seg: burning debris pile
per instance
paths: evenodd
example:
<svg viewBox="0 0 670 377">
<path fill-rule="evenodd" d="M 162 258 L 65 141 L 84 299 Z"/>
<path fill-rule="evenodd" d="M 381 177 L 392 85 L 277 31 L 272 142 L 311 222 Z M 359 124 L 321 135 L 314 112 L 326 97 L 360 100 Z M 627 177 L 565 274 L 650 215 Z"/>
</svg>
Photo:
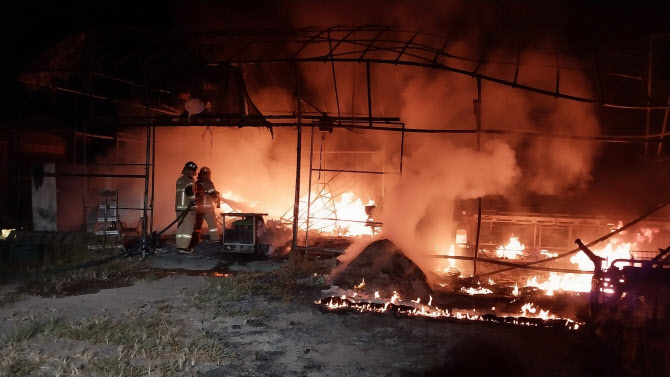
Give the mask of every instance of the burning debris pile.
<svg viewBox="0 0 670 377">
<path fill-rule="evenodd" d="M 434 302 L 433 295 L 440 294 L 433 291 L 428 283 L 426 274 L 391 241 L 385 239 L 373 242 L 369 245 L 341 271 L 333 279 L 333 287 L 323 293 L 325 297 L 315 302 L 320 308 L 327 311 L 393 314 L 402 317 L 423 317 L 447 319 L 469 320 L 542 327 L 558 327 L 570 329 L 578 329 L 582 323 L 550 314 L 548 310 L 541 310 L 532 303 L 527 303 L 521 307 L 521 301 L 512 306 L 522 309 L 517 312 L 502 308 L 493 307 L 466 309 L 449 308 L 447 304 Z"/>
<path fill-rule="evenodd" d="M 369 245 L 339 273 L 333 278 L 333 284 L 342 287 L 355 287 L 362 292 L 377 292 L 384 296 L 390 297 L 396 292 L 405 297 L 428 297 L 432 292 L 427 282 L 427 278 L 423 271 L 411 260 L 392 242 L 388 240 L 378 240 Z"/>
</svg>

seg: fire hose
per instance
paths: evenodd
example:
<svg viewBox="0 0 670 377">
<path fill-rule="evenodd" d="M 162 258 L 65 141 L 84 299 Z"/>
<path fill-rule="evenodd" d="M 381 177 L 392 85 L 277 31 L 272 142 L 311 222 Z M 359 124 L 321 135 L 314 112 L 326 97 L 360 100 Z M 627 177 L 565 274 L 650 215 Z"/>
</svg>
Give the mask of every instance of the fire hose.
<svg viewBox="0 0 670 377">
<path fill-rule="evenodd" d="M 193 207 L 195 205 L 195 201 L 192 201 L 182 212 L 179 216 L 168 225 L 159 232 L 153 232 L 149 235 L 148 235 L 147 239 L 140 243 L 140 247 L 136 248 L 134 247 L 126 252 L 127 256 L 138 254 L 140 249 L 144 247 L 148 247 L 155 246 L 158 241 L 160 240 L 160 236 L 173 226 L 177 222 L 181 223 L 185 217 Z"/>
<path fill-rule="evenodd" d="M 181 223 L 190 210 L 195 204 L 194 200 L 187 207 L 178 217 L 167 226 L 159 232 L 153 232 L 148 237 L 147 242 L 140 242 L 139 247 L 134 247 L 130 249 L 101 259 L 95 260 L 80 264 L 63 267 L 44 271 L 43 273 L 58 273 L 92 267 L 99 265 L 124 257 L 128 257 L 139 254 L 141 247 L 148 245 L 154 245 L 160 238 L 160 236 L 173 226 L 177 222 Z"/>
</svg>

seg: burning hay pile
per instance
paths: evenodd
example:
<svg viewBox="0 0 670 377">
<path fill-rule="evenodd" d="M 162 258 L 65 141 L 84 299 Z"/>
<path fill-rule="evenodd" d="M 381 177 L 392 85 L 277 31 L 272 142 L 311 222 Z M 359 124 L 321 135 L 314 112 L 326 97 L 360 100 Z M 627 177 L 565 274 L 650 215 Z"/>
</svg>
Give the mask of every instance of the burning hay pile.
<svg viewBox="0 0 670 377">
<path fill-rule="evenodd" d="M 458 309 L 444 303 L 433 302 L 433 292 L 428 284 L 426 274 L 391 241 L 385 239 L 373 242 L 368 246 L 333 278 L 334 287 L 322 292 L 328 296 L 314 302 L 324 311 L 383 313 L 388 313 L 402 317 L 425 317 L 464 320 L 471 320 L 530 326 L 553 327 L 572 329 L 577 329 L 583 324 L 566 318 L 558 318 L 547 311 L 536 308 L 532 302 L 521 306 L 521 312 L 511 313 L 505 310 L 498 310 L 494 307 L 471 309 Z"/>
<path fill-rule="evenodd" d="M 367 292 L 379 292 L 382 296 L 389 297 L 396 292 L 403 297 L 428 297 L 431 293 L 425 273 L 392 242 L 386 239 L 375 241 L 369 245 L 339 273 L 333 278 L 333 284 L 345 288 L 356 287 Z"/>
</svg>

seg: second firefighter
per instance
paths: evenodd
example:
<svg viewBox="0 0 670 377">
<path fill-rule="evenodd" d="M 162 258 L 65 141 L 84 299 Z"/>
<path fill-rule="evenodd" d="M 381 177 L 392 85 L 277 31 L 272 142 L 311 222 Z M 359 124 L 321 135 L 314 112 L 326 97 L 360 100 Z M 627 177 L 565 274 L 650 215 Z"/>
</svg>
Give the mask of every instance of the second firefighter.
<svg viewBox="0 0 670 377">
<path fill-rule="evenodd" d="M 211 170 L 207 167 L 201 167 L 196 184 L 196 207 L 197 219 L 195 228 L 196 232 L 199 232 L 202 226 L 202 219 L 207 223 L 209 237 L 212 242 L 217 242 L 220 240 L 218 232 L 215 210 L 215 205 L 219 204 L 220 196 L 211 180 Z"/>
</svg>

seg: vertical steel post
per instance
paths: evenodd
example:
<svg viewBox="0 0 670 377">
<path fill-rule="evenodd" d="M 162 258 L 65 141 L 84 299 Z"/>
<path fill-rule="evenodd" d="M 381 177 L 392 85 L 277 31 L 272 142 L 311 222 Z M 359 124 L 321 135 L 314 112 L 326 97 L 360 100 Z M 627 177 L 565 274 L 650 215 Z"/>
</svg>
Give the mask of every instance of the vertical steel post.
<svg viewBox="0 0 670 377">
<path fill-rule="evenodd" d="M 21 129 L 17 124 L 12 133 L 13 142 L 11 145 L 11 155 L 16 163 L 14 164 L 8 164 L 12 172 L 7 175 L 14 176 L 15 182 L 21 182 L 21 161 L 22 161 L 20 153 L 21 147 Z M 18 189 L 14 189 L 12 194 L 13 194 L 14 203 L 12 207 L 13 214 L 18 219 L 22 219 L 21 214 L 21 208 L 22 190 Z"/>
<path fill-rule="evenodd" d="M 310 219 L 311 199 L 312 173 L 313 169 L 313 153 L 314 131 L 314 127 L 312 124 L 311 130 L 310 153 L 309 171 L 308 186 L 307 209 L 306 214 L 306 220 L 305 243 L 305 247 L 309 246 L 308 245 L 309 223 Z"/>
<path fill-rule="evenodd" d="M 668 120 L 669 116 L 670 108 L 666 108 L 665 110 L 664 117 L 661 130 L 660 135 L 661 140 L 665 137 L 665 135 L 667 128 Z M 663 141 L 658 141 L 657 152 L 657 157 L 659 157 L 660 158 L 662 150 L 663 145 Z M 670 95 L 668 98 L 667 104 L 670 106 Z"/>
<path fill-rule="evenodd" d="M 116 162 L 120 162 L 119 159 L 119 138 L 118 127 L 118 123 L 115 122 L 114 140 L 115 144 L 115 160 Z"/>
<path fill-rule="evenodd" d="M 87 134 L 86 121 L 82 121 L 82 128 L 83 132 L 81 137 L 82 141 L 82 165 L 83 169 L 82 184 L 82 200 L 83 222 L 83 231 L 86 232 L 88 231 L 88 219 L 86 205 L 86 194 L 87 188 L 86 184 L 87 180 L 86 176 L 87 172 Z"/>
<path fill-rule="evenodd" d="M 257 253 L 258 251 L 256 240 L 256 234 L 257 230 L 256 225 L 256 217 L 254 216 L 252 216 L 252 243 L 254 251 L 254 253 Z"/>
<path fill-rule="evenodd" d="M 372 127 L 372 111 L 371 90 L 371 72 L 370 61 L 366 62 L 366 67 L 367 89 L 368 111 L 369 121 L 369 126 Z"/>
<path fill-rule="evenodd" d="M 87 177 L 86 179 L 87 171 L 87 129 L 86 125 L 87 121 L 82 121 L 82 127 L 83 131 L 82 138 L 82 149 L 83 155 L 82 159 L 83 165 L 83 171 L 84 177 L 82 177 L 82 207 L 84 220 L 83 229 L 84 233 L 88 231 L 88 217 L 86 205 L 87 205 Z M 93 119 L 94 113 L 94 107 L 93 98 L 89 96 L 89 119 Z M 89 71 L 87 78 L 87 83 L 89 92 L 93 92 L 92 87 L 92 75 Z M 106 232 L 103 233 L 103 238 L 106 238 Z"/>
<path fill-rule="evenodd" d="M 298 124 L 297 129 L 297 135 L 296 146 L 297 150 L 296 157 L 296 175 L 295 192 L 293 216 L 293 226 L 292 253 L 295 254 L 297 244 L 298 230 L 300 191 L 300 181 L 301 159 L 301 145 L 302 131 L 301 126 L 302 116 L 300 98 L 300 85 L 299 76 L 296 63 L 294 66 L 294 70 L 296 74 L 296 86 L 295 90 L 297 121 Z"/>
<path fill-rule="evenodd" d="M 150 111 L 148 89 L 147 89 L 145 97 L 147 118 L 146 129 L 146 140 L 145 163 L 144 191 L 142 217 L 142 258 L 145 258 L 149 242 L 148 225 L 148 215 L 149 193 L 150 166 L 151 154 L 151 138 Z"/>
<path fill-rule="evenodd" d="M 400 172 L 402 175 L 403 169 L 403 162 L 404 152 L 405 128 L 405 124 L 403 121 L 402 125 L 401 138 L 401 145 L 400 154 L 401 152 L 400 161 Z"/>
<path fill-rule="evenodd" d="M 225 227 L 226 225 L 225 220 L 226 222 L 226 217 L 225 213 L 221 213 L 222 221 L 222 228 L 223 226 L 221 241 L 222 246 L 222 250 L 225 250 L 225 244 L 226 240 L 225 239 Z"/>
<path fill-rule="evenodd" d="M 476 141 L 477 151 L 480 151 L 481 137 L 481 80 L 478 76 L 477 81 L 477 100 L 473 101 L 474 103 L 474 108 L 477 132 L 476 135 Z M 481 215 L 482 201 L 481 197 L 478 197 L 478 212 L 477 225 L 475 245 L 473 265 L 473 276 L 477 276 L 477 261 L 480 238 L 481 222 Z"/>
<path fill-rule="evenodd" d="M 156 145 L 156 127 L 154 124 L 152 127 L 152 153 L 151 172 L 152 170 L 151 177 L 151 190 L 150 211 L 151 209 L 150 216 L 150 225 L 149 230 L 151 234 L 153 232 L 154 214 L 155 185 L 155 167 Z"/>
</svg>

